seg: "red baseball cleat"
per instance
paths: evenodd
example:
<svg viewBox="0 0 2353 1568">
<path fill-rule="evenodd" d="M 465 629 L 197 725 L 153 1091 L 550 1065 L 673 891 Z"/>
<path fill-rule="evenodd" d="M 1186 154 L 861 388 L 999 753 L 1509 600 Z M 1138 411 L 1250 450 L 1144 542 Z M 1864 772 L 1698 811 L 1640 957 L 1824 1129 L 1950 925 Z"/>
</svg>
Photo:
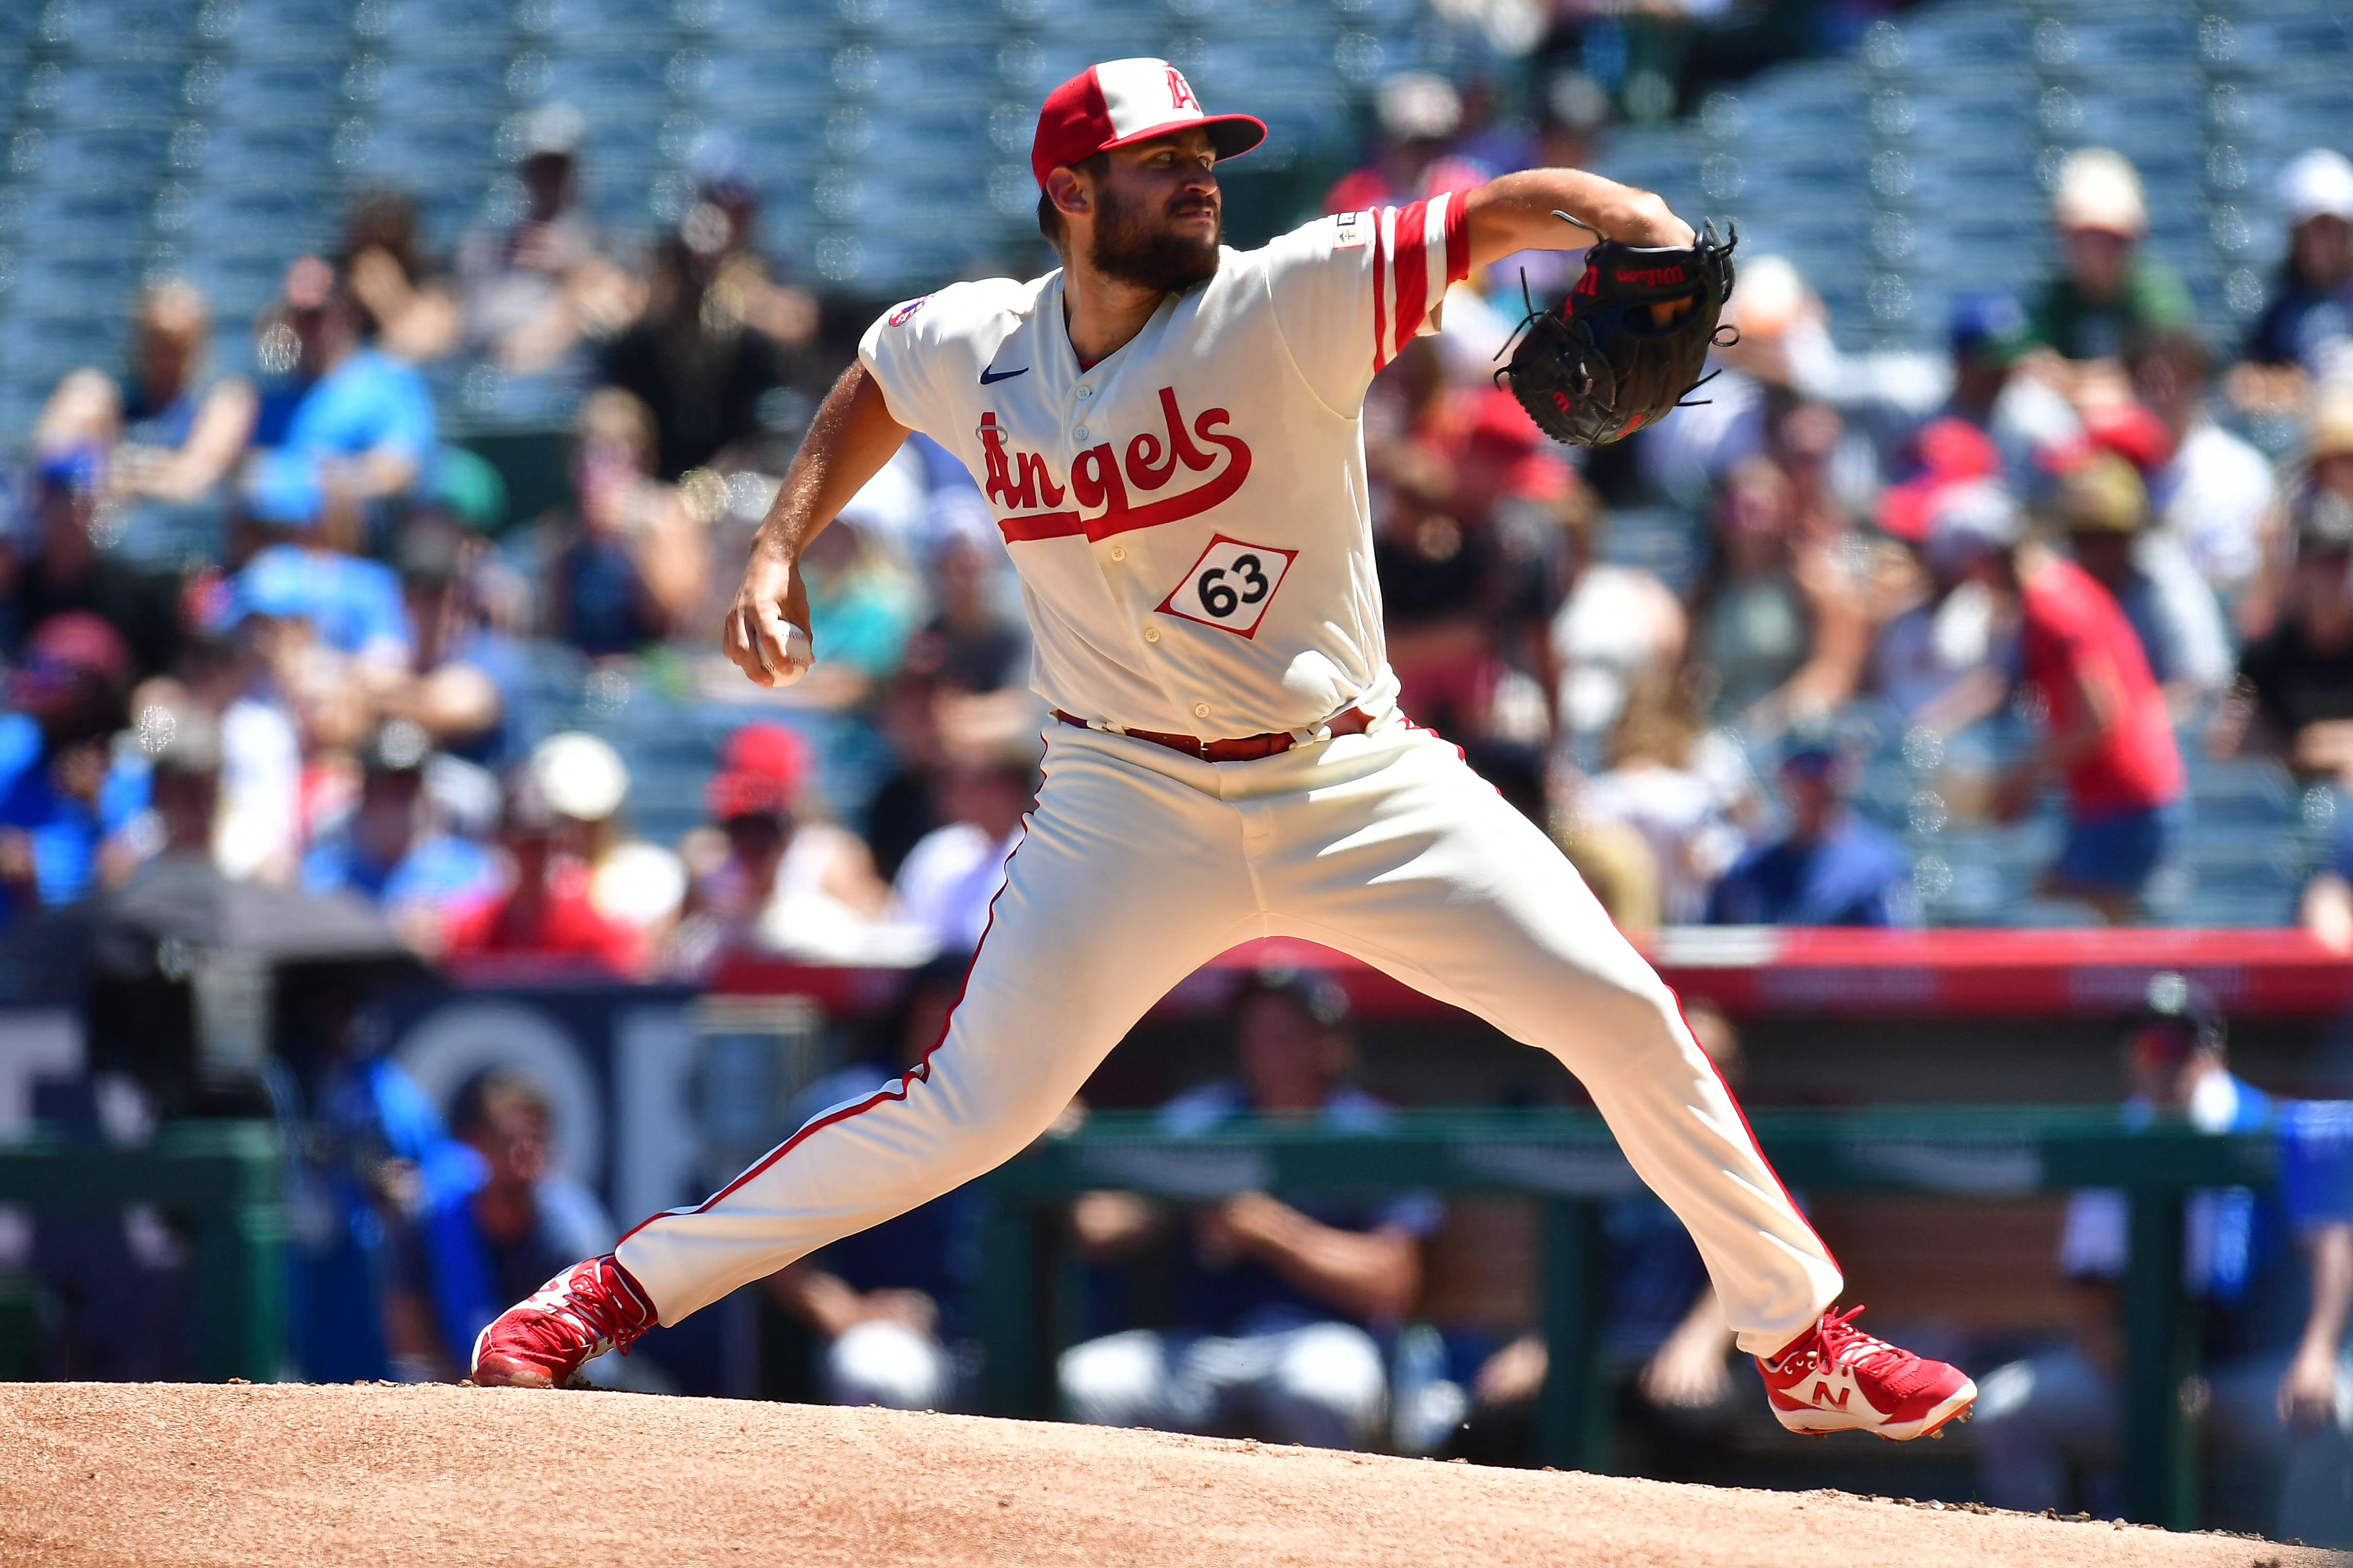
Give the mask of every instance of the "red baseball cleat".
<svg viewBox="0 0 2353 1568">
<path fill-rule="evenodd" d="M 1772 1358 L 1757 1358 L 1773 1413 L 1786 1429 L 1816 1436 L 1844 1429 L 1866 1430 L 1894 1441 L 1937 1435 L 1947 1422 L 1968 1420 L 1978 1391 L 1974 1382 L 1956 1367 L 1914 1355 L 1850 1326 L 1862 1308 L 1859 1306 L 1842 1314 L 1826 1310 L 1818 1322 Z"/>
<path fill-rule="evenodd" d="M 472 1354 L 471 1379 L 479 1386 L 555 1387 L 574 1385 L 584 1363 L 611 1349 L 623 1351 L 659 1321 L 648 1297 L 610 1253 L 576 1265 L 499 1317 L 478 1335 Z"/>
</svg>

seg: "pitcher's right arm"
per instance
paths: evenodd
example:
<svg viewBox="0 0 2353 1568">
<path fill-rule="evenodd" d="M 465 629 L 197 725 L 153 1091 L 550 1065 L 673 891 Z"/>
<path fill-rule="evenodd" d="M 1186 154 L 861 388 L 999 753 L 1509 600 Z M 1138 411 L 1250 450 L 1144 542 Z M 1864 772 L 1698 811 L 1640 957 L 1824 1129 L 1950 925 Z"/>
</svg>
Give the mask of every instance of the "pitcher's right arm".
<svg viewBox="0 0 2353 1568">
<path fill-rule="evenodd" d="M 880 387 L 861 363 L 853 363 L 837 382 L 818 411 L 766 516 L 756 533 L 734 604 L 728 614 L 723 637 L 725 655 L 754 683 L 765 688 L 792 684 L 814 661 L 807 590 L 797 563 L 803 549 L 892 458 L 911 432 L 891 414 Z"/>
</svg>

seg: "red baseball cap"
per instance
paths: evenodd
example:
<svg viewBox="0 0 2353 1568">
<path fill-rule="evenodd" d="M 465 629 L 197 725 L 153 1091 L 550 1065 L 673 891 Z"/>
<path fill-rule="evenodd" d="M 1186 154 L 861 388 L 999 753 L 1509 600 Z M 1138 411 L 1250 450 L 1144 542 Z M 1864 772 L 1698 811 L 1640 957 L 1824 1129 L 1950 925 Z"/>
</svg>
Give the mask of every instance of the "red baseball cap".
<svg viewBox="0 0 2353 1568">
<path fill-rule="evenodd" d="M 1098 64 L 1061 84 L 1048 96 L 1040 112 L 1032 149 L 1032 172 L 1042 191 L 1052 168 L 1076 165 L 1099 152 L 1197 126 L 1206 130 L 1219 160 L 1237 156 L 1261 143 L 1268 130 L 1260 119 L 1243 114 L 1205 115 L 1182 73 L 1163 58 L 1135 58 Z"/>
<path fill-rule="evenodd" d="M 1913 477 L 1882 492 L 1877 520 L 1883 531 L 1894 537 L 1918 544 L 1927 537 L 1934 503 L 1949 486 L 1993 477 L 2001 471 L 2001 458 L 1990 438 L 1963 419 L 1948 416 L 1930 422 L 1918 432 L 1913 442 L 1920 466 Z"/>
<path fill-rule="evenodd" d="M 708 785 L 707 799 L 713 819 L 723 821 L 747 815 L 790 813 L 808 770 L 808 745 L 797 732 L 776 724 L 753 723 L 733 731 L 722 750 L 721 768 Z"/>
</svg>

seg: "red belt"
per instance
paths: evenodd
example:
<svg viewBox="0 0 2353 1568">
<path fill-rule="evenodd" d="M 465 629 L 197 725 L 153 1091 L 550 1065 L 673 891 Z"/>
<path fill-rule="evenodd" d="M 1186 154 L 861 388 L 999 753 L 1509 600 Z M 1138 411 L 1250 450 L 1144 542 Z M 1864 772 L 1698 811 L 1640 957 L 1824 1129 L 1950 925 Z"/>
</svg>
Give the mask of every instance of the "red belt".
<svg viewBox="0 0 2353 1568">
<path fill-rule="evenodd" d="M 1213 763 L 1252 761 L 1287 752 L 1296 742 L 1293 731 L 1274 731 L 1242 738 L 1205 741 L 1196 736 L 1129 729 L 1116 732 Z M 1328 721 L 1329 731 L 1333 736 L 1363 734 L 1373 721 L 1373 717 L 1360 709 L 1350 708 Z M 1057 709 L 1052 716 L 1068 725 L 1093 729 L 1087 721 Z"/>
</svg>

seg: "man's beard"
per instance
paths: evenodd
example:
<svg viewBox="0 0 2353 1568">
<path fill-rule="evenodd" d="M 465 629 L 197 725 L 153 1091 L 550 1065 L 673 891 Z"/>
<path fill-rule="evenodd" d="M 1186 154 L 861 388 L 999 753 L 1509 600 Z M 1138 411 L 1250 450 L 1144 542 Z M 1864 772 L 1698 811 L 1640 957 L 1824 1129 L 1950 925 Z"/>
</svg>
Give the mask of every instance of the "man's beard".
<svg viewBox="0 0 2353 1568">
<path fill-rule="evenodd" d="M 1177 197 L 1155 223 L 1146 217 L 1141 204 L 1109 187 L 1099 185 L 1097 216 L 1090 249 L 1090 260 L 1094 269 L 1113 279 L 1162 293 L 1179 292 L 1213 276 L 1219 264 L 1222 237 L 1222 210 L 1212 196 L 1209 208 L 1218 220 L 1210 234 L 1201 240 L 1181 235 L 1168 223 L 1176 206 L 1191 205 L 1191 198 Z"/>
</svg>

